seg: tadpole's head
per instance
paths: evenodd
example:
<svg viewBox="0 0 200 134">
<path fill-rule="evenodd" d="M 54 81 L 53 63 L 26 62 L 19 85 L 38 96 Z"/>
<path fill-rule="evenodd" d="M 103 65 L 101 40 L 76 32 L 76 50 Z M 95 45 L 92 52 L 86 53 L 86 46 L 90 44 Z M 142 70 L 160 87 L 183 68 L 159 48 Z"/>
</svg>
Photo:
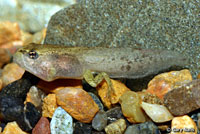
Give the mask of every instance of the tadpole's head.
<svg viewBox="0 0 200 134">
<path fill-rule="evenodd" d="M 14 54 L 13 59 L 15 63 L 16 63 L 27 71 L 46 81 L 51 81 L 58 78 L 69 78 L 78 77 L 78 75 L 80 75 L 82 70 L 81 69 L 80 64 L 78 60 L 75 56 L 65 53 L 63 48 L 59 46 L 49 45 L 42 45 L 34 44 L 32 43 L 20 49 Z"/>
</svg>

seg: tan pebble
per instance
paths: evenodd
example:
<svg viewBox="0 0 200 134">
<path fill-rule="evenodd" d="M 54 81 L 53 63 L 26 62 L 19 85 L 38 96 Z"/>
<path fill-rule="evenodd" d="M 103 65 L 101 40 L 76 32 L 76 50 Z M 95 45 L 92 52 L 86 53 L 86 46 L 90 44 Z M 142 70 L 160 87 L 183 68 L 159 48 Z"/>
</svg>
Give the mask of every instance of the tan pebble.
<svg viewBox="0 0 200 134">
<path fill-rule="evenodd" d="M 45 28 L 43 29 L 42 30 L 38 32 L 33 35 L 33 41 L 31 41 L 38 44 L 42 44 L 42 42 L 43 42 L 46 35 L 46 30 L 48 29 Z"/>
<path fill-rule="evenodd" d="M 117 80 L 112 80 L 111 78 L 111 80 L 115 94 L 111 91 L 111 102 L 110 99 L 109 99 L 107 94 L 108 92 L 108 86 L 106 82 L 104 80 L 97 88 L 98 94 L 100 97 L 102 101 L 107 108 L 111 108 L 111 105 L 114 104 L 118 103 L 119 101 L 120 96 L 127 91 L 129 91 L 131 90 L 124 85 L 124 84 Z"/>
<path fill-rule="evenodd" d="M 20 67 L 16 64 L 15 63 L 12 63 L 8 64 L 4 67 L 2 72 L 2 76 L 1 78 L 3 83 L 3 87 L 21 78 L 25 71 L 25 70 Z"/>
<path fill-rule="evenodd" d="M 81 122 L 86 123 L 90 123 L 95 115 L 99 110 L 98 106 L 94 101 L 92 98 L 87 92 L 80 88 L 68 87 L 64 87 L 66 88 L 60 89 L 60 90 L 56 92 L 56 96 L 57 104 L 59 105 L 73 117 Z"/>
<path fill-rule="evenodd" d="M 120 98 L 120 102 L 122 110 L 123 115 L 126 117 L 129 122 L 134 123 L 141 123 L 146 121 L 145 113 L 142 111 L 141 106 L 142 99 L 141 98 L 136 92 L 130 91 L 128 91 L 124 93 Z"/>
<path fill-rule="evenodd" d="M 25 132 L 21 130 L 21 129 L 17 124 L 15 121 L 13 122 L 7 123 L 6 128 L 5 126 L 4 130 L 2 134 L 29 134 Z"/>
<path fill-rule="evenodd" d="M 171 134 L 197 134 L 197 128 L 196 123 L 187 115 L 182 116 L 173 118 L 171 125 Z"/>
<path fill-rule="evenodd" d="M 45 95 L 46 94 L 35 86 L 32 86 L 27 94 L 26 98 L 25 103 L 30 102 L 33 104 L 34 104 L 34 106 L 41 110 L 42 106 L 42 100 L 44 99 Z"/>
<path fill-rule="evenodd" d="M 33 35 L 29 33 L 22 31 L 21 32 L 21 41 L 23 42 L 23 46 L 28 45 L 28 44 L 33 42 Z"/>
<path fill-rule="evenodd" d="M 142 103 L 141 105 L 143 109 L 146 113 L 154 122 L 159 123 L 165 122 L 169 121 L 173 119 L 173 116 L 168 110 L 165 106 L 156 104 L 151 104 L 143 102 Z"/>
<path fill-rule="evenodd" d="M 164 95 L 171 90 L 191 81 L 192 81 L 192 76 L 189 70 L 185 69 L 184 70 L 178 71 L 173 71 L 165 73 L 160 74 L 156 76 L 148 83 L 148 87 L 147 92 L 157 95 L 160 99 L 163 99 Z"/>
<path fill-rule="evenodd" d="M 107 126 L 106 126 L 105 130 L 106 134 L 123 134 L 126 128 L 126 123 L 124 119 L 120 119 L 112 123 Z"/>
<path fill-rule="evenodd" d="M 54 112 L 58 106 L 57 107 L 56 99 L 56 95 L 54 94 L 48 94 L 43 100 L 42 111 L 42 115 L 43 117 L 47 117 L 52 118 L 52 117 L 54 113 Z"/>
<path fill-rule="evenodd" d="M 51 82 L 48 82 L 41 80 L 39 82 L 37 86 L 37 87 L 41 89 L 46 93 L 54 93 L 61 88 L 66 87 L 71 87 L 82 88 L 82 82 L 81 80 L 69 79 L 58 79 Z"/>
<path fill-rule="evenodd" d="M 21 33 L 20 28 L 18 24 L 19 23 L 14 23 L 6 21 L 4 22 L 0 22 L 0 48 L 4 48 L 9 49 L 10 52 L 13 53 L 17 50 L 16 48 L 23 45 L 23 41 L 21 39 Z"/>
<path fill-rule="evenodd" d="M 10 57 L 8 53 L 9 52 L 5 50 L 7 49 L 1 49 L 0 47 L 0 68 L 2 68 L 2 66 L 10 61 Z"/>
</svg>

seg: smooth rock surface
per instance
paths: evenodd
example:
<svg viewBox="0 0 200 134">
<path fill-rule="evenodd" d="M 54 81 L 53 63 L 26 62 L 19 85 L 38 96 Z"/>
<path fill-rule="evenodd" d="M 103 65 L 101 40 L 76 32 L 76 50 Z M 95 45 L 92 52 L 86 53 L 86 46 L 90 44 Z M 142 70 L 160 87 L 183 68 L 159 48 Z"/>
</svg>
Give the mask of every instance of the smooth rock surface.
<svg viewBox="0 0 200 134">
<path fill-rule="evenodd" d="M 40 119 L 34 128 L 33 127 L 32 134 L 51 134 L 50 128 L 50 124 L 48 119 L 44 117 L 41 117 Z"/>
<path fill-rule="evenodd" d="M 144 122 L 146 121 L 145 114 L 142 110 L 141 108 L 141 104 L 142 100 L 140 96 L 136 93 L 132 91 L 128 91 L 124 93 L 120 98 L 120 102 L 123 114 L 127 119 L 129 122 L 134 123 L 139 123 Z"/>
<path fill-rule="evenodd" d="M 138 124 L 129 126 L 126 130 L 124 134 L 161 134 L 158 128 L 154 123 L 150 122 L 146 122 L 144 123 Z"/>
<path fill-rule="evenodd" d="M 195 123 L 188 115 L 183 115 L 185 116 L 176 117 L 172 120 L 171 125 L 171 134 L 197 134 L 197 127 Z"/>
<path fill-rule="evenodd" d="M 112 123 L 107 126 L 106 126 L 105 130 L 106 134 L 123 134 L 126 128 L 126 123 L 124 119 L 120 119 Z"/>
<path fill-rule="evenodd" d="M 171 90 L 191 81 L 192 81 L 192 76 L 189 70 L 185 69 L 184 70 L 178 71 L 173 71 L 160 74 L 154 77 L 148 84 L 148 89 L 146 91 L 152 94 L 154 94 L 158 96 L 159 98 L 163 100 L 164 95 Z"/>
<path fill-rule="evenodd" d="M 90 123 L 94 117 L 95 115 L 99 110 L 98 106 L 94 101 L 92 98 L 87 92 L 80 88 L 66 87 L 56 92 L 56 96 L 57 104 L 61 106 L 64 109 L 73 117 L 81 122 L 86 123 Z"/>
<path fill-rule="evenodd" d="M 73 120 L 71 116 L 63 109 L 60 107 L 58 107 L 54 113 L 54 114 L 50 123 L 51 134 L 58 134 L 56 133 L 63 134 L 72 134 L 73 132 Z"/>
<path fill-rule="evenodd" d="M 198 80 L 194 80 L 178 88 L 174 89 L 167 93 L 164 97 L 164 102 L 165 106 L 169 109 L 170 113 L 171 113 L 176 116 L 183 115 L 184 115 L 193 111 L 200 108 L 200 98 L 199 100 L 200 92 L 200 79 L 196 79 Z"/>
<path fill-rule="evenodd" d="M 106 118 L 108 118 L 106 112 L 105 112 L 101 110 L 101 111 L 98 112 L 95 116 L 92 121 L 92 126 L 95 130 L 100 131 L 101 131 L 106 127 L 108 119 Z"/>
<path fill-rule="evenodd" d="M 99 84 L 97 88 L 98 94 L 100 97 L 103 103 L 107 108 L 111 108 L 112 104 L 115 104 L 119 102 L 119 98 L 127 91 L 130 91 L 130 89 L 128 88 L 122 83 L 120 81 L 114 80 L 111 79 L 112 85 L 114 90 L 114 94 L 111 90 L 111 100 L 109 99 L 107 93 L 108 95 L 108 86 L 106 82 L 104 81 L 100 84 Z"/>
<path fill-rule="evenodd" d="M 92 132 L 92 126 L 89 124 L 78 122 L 76 122 L 74 127 L 74 131 L 73 134 L 91 134 Z"/>
<path fill-rule="evenodd" d="M 173 119 L 173 116 L 168 110 L 165 106 L 156 104 L 151 104 L 143 102 L 142 102 L 141 106 L 146 113 L 154 122 L 159 123 L 165 122 L 169 121 Z"/>
<path fill-rule="evenodd" d="M 43 117 L 47 117 L 52 118 L 53 115 L 55 111 L 58 106 L 57 107 L 56 96 L 55 94 L 48 94 L 43 100 L 42 111 L 42 115 Z"/>
</svg>

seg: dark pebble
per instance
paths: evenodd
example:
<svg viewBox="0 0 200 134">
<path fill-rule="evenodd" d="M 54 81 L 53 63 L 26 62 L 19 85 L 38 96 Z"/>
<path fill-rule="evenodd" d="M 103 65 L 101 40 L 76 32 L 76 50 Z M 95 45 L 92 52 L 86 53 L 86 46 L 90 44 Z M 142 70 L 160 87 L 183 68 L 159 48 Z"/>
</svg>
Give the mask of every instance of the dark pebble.
<svg viewBox="0 0 200 134">
<path fill-rule="evenodd" d="M 135 125 L 132 125 L 127 128 L 124 134 L 161 134 L 161 133 L 156 125 L 152 122 L 147 122 L 139 124 Z"/>
<path fill-rule="evenodd" d="M 88 92 L 89 94 L 93 99 L 98 106 L 101 111 L 102 109 L 103 111 L 104 107 L 101 101 L 100 100 L 94 93 Z"/>
<path fill-rule="evenodd" d="M 105 112 L 101 110 L 101 111 L 98 112 L 95 116 L 92 121 L 92 126 L 95 130 L 100 131 L 101 131 L 105 128 L 107 124 L 107 119 L 108 121 L 107 116 Z"/>
<path fill-rule="evenodd" d="M 19 117 L 23 116 L 24 106 L 23 100 L 21 99 L 10 96 L 9 96 L 3 95 L 5 96 L 0 96 L 0 113 L 2 117 L 5 121 L 14 121 L 18 119 Z"/>
<path fill-rule="evenodd" d="M 122 118 L 126 120 L 126 125 L 129 125 L 128 121 L 127 121 L 123 115 L 122 111 L 120 107 L 115 107 L 107 111 L 106 112 L 108 119 L 108 124 L 113 123 L 111 122 L 117 121 L 117 120 Z"/>
<path fill-rule="evenodd" d="M 82 123 L 80 122 L 76 122 L 75 125 L 73 134 L 91 134 L 92 130 L 92 126 L 89 124 Z"/>
<path fill-rule="evenodd" d="M 92 131 L 92 134 L 107 134 L 104 132 Z"/>
<path fill-rule="evenodd" d="M 41 116 L 41 115 L 36 108 L 32 103 L 28 102 L 25 106 L 23 116 L 24 114 L 23 118 L 20 119 L 20 117 L 17 121 L 17 122 L 21 129 L 25 131 L 29 131 L 34 128 L 37 123 L 39 120 Z"/>
<path fill-rule="evenodd" d="M 9 84 L 1 90 L 0 95 L 0 96 L 4 95 L 11 96 L 16 98 L 20 98 L 24 100 L 26 97 L 26 95 L 32 85 L 32 83 L 30 82 L 31 81 L 23 78 L 21 79 L 20 79 Z"/>
</svg>

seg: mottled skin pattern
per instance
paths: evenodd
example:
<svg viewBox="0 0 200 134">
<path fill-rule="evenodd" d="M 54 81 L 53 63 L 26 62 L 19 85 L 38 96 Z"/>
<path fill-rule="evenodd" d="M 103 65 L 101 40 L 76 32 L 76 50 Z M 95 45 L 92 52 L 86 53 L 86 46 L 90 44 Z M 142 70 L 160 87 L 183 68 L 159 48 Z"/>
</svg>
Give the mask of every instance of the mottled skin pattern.
<svg viewBox="0 0 200 134">
<path fill-rule="evenodd" d="M 22 67 L 27 71 L 46 81 L 50 81 L 60 78 L 85 79 L 91 86 L 96 87 L 104 78 L 108 84 L 108 95 L 110 98 L 110 92 L 112 89 L 112 84 L 109 77 L 114 78 L 141 78 L 153 74 L 157 73 L 162 70 L 164 70 L 173 66 L 183 66 L 187 63 L 187 59 L 179 53 L 171 51 L 163 50 L 143 49 L 127 48 L 118 48 L 96 47 L 70 47 L 51 45 L 43 45 L 31 44 L 18 50 L 14 56 L 14 61 Z M 93 78 L 92 72 L 98 73 L 100 74 Z"/>
<path fill-rule="evenodd" d="M 18 50 L 14 56 L 14 61 L 26 70 L 40 78 L 46 81 L 51 81 L 58 78 L 65 78 L 82 79 L 83 75 L 86 70 L 90 70 L 93 72 L 104 72 L 108 74 L 112 78 L 141 78 L 158 72 L 173 66 L 183 66 L 187 64 L 187 59 L 182 55 L 176 52 L 166 50 L 146 49 L 124 48 L 117 48 L 95 47 L 70 47 L 50 45 L 43 45 L 31 44 Z M 31 50 L 36 52 L 38 57 L 35 59 L 30 59 L 29 53 Z"/>
</svg>

